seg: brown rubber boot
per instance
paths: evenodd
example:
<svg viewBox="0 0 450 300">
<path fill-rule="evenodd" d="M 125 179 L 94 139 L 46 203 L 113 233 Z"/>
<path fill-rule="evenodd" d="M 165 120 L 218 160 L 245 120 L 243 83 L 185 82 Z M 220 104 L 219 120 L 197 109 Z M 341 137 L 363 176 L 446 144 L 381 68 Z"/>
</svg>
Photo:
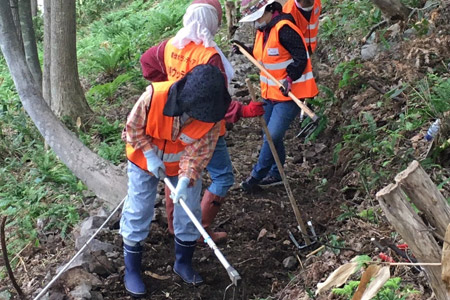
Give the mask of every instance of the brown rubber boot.
<svg viewBox="0 0 450 300">
<path fill-rule="evenodd" d="M 221 205 L 225 201 L 224 197 L 221 197 L 212 193 L 207 190 L 206 189 L 201 202 L 202 218 L 202 224 L 205 229 L 215 243 L 219 243 L 225 241 L 227 237 L 227 232 L 215 232 L 211 229 L 209 227 L 212 223 L 219 210 Z M 201 236 L 197 242 L 203 242 L 203 238 Z"/>
<path fill-rule="evenodd" d="M 172 198 L 170 197 L 171 193 L 171 192 L 168 186 L 166 184 L 165 186 L 165 191 L 166 211 L 168 227 L 168 230 L 171 235 L 174 235 L 173 218 L 174 206 Z"/>
</svg>

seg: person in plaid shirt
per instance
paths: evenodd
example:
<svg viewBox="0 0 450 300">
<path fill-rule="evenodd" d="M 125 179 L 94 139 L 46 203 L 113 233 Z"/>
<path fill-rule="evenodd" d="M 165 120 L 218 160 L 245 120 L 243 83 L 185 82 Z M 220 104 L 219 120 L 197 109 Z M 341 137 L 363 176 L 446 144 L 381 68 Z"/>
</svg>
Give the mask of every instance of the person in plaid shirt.
<svg viewBox="0 0 450 300">
<path fill-rule="evenodd" d="M 134 297 L 143 297 L 146 293 L 146 288 L 141 276 L 142 242 L 149 235 L 158 182 L 165 175 L 177 189 L 171 196 L 174 203 L 175 263 L 173 269 L 186 283 L 199 284 L 203 282 L 202 278 L 192 267 L 192 258 L 200 233 L 178 202 L 182 198 L 197 218 L 201 219 L 200 199 L 202 186 L 201 173 L 212 157 L 219 136 L 220 122 L 224 117 L 231 101 L 222 72 L 216 67 L 207 64 L 195 67 L 183 78 L 175 82 L 171 81 L 152 83 L 138 100 L 127 119 L 126 127 L 123 136 L 127 144 L 128 172 L 128 195 L 123 208 L 120 224 L 120 233 L 123 237 L 124 247 L 125 273 L 124 282 L 126 290 Z"/>
</svg>

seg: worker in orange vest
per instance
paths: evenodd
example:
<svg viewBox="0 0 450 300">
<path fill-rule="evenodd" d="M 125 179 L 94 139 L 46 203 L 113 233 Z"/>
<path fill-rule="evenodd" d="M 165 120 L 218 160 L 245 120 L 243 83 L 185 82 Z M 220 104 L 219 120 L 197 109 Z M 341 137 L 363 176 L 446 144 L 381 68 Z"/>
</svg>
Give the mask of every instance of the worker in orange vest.
<svg viewBox="0 0 450 300">
<path fill-rule="evenodd" d="M 304 37 L 302 33 L 295 24 L 293 17 L 289 14 L 282 13 L 282 7 L 280 3 L 273 0 L 243 0 L 241 7 L 243 17 L 239 22 L 252 22 L 257 29 L 256 37 L 253 47 L 247 47 L 248 52 L 265 67 L 267 71 L 283 84 L 283 88 L 279 89 L 277 85 L 261 71 L 260 75 L 261 95 L 265 103 L 265 112 L 264 117 L 282 165 L 285 160 L 285 150 L 283 140 L 285 133 L 294 119 L 301 110 L 288 95 L 290 91 L 298 98 L 310 98 L 316 96 L 318 91 L 312 71 L 312 67 Z M 259 155 L 257 164 L 253 168 L 251 175 L 240 184 L 244 191 L 251 192 L 258 190 L 260 186 L 270 186 L 283 183 L 280 174 L 273 157 L 266 136 Z M 239 53 L 237 46 L 233 46 L 233 53 Z"/>
<path fill-rule="evenodd" d="M 201 277 L 192 267 L 192 259 L 196 244 L 200 234 L 193 223 L 180 205 L 176 205 L 180 198 L 184 200 L 197 219 L 201 218 L 200 202 L 202 185 L 201 175 L 213 154 L 220 133 L 220 122 L 224 117 L 231 100 L 221 70 L 211 65 L 199 65 L 194 68 L 181 79 L 177 81 L 156 82 L 149 85 L 146 91 L 138 100 L 127 119 L 127 123 L 123 136 L 127 143 L 126 150 L 128 161 L 128 195 L 123 208 L 120 224 L 120 233 L 123 237 L 124 247 L 125 273 L 124 282 L 126 290 L 134 297 L 143 297 L 146 293 L 146 288 L 141 275 L 141 268 L 143 241 L 149 235 L 158 183 L 165 173 L 176 189 L 171 195 L 174 203 L 175 264 L 172 270 L 189 284 L 199 284 L 203 281 Z"/>
<path fill-rule="evenodd" d="M 319 18 L 321 11 L 321 0 L 288 0 L 283 7 L 283 12 L 291 14 L 294 18 L 296 24 L 303 34 L 306 43 L 310 54 L 314 52 L 317 46 L 318 33 L 319 27 Z"/>
<path fill-rule="evenodd" d="M 218 30 L 222 19 L 222 9 L 219 0 L 194 0 L 188 8 L 183 17 L 183 26 L 174 37 L 148 49 L 141 57 L 141 64 L 144 77 L 152 82 L 164 80 L 177 80 L 181 78 L 194 67 L 199 64 L 211 64 L 222 70 L 227 82 L 230 82 L 234 74 L 232 66 L 214 41 L 214 37 Z M 229 189 L 234 183 L 233 168 L 224 137 L 225 133 L 225 121 L 222 121 L 220 136 L 213 156 L 206 168 L 211 178 L 212 183 L 206 190 L 201 202 L 202 212 L 202 224 L 215 243 L 225 240 L 227 236 L 226 232 L 214 232 L 210 227 L 222 204 Z M 252 102 L 248 105 L 243 105 L 237 101 L 232 101 L 229 110 L 226 115 L 226 122 L 235 123 L 240 117 L 247 118 L 264 115 L 263 103 Z M 166 186 L 166 210 L 168 221 L 169 232 L 173 233 L 173 204 L 169 196 L 170 192 Z"/>
</svg>

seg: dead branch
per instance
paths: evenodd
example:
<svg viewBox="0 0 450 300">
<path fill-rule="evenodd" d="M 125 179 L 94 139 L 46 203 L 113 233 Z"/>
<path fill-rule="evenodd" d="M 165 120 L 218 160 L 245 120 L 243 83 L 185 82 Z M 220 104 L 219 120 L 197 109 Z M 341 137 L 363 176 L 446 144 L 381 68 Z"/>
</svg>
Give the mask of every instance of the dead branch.
<svg viewBox="0 0 450 300">
<path fill-rule="evenodd" d="M 8 275 L 14 287 L 18 294 L 21 299 L 25 299 L 25 296 L 20 287 L 17 283 L 10 265 L 7 252 L 6 244 L 5 227 L 7 216 L 3 216 L 1 221 L 0 228 L 0 239 L 4 263 L 8 273 Z"/>
</svg>

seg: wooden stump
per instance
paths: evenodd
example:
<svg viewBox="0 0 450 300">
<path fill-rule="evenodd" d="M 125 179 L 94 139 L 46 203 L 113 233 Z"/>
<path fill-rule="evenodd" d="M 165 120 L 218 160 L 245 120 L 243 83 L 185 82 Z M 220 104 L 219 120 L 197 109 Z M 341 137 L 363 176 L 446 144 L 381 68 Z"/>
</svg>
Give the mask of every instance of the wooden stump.
<svg viewBox="0 0 450 300">
<path fill-rule="evenodd" d="M 423 169 L 417 161 L 413 161 L 408 167 L 408 168 L 400 173 L 395 177 L 395 181 L 400 185 L 402 189 L 418 209 L 425 214 L 426 220 L 435 228 L 437 232 L 442 238 L 445 234 L 450 221 L 450 207 L 444 197 L 437 188 L 427 173 Z"/>
<path fill-rule="evenodd" d="M 378 192 L 376 196 L 388 220 L 408 245 L 419 262 L 437 262 L 441 261 L 441 250 L 435 239 L 430 233 L 428 228 L 410 205 L 406 196 L 398 184 L 391 184 Z M 427 275 L 430 285 L 438 300 L 449 300 L 450 296 L 447 292 L 446 287 L 441 278 L 442 269 L 441 266 L 424 266 L 422 267 Z"/>
<path fill-rule="evenodd" d="M 450 292 L 450 224 L 447 229 L 447 231 L 445 235 L 443 248 L 442 251 L 442 279 L 446 285 L 447 291 L 449 294 Z"/>
</svg>

